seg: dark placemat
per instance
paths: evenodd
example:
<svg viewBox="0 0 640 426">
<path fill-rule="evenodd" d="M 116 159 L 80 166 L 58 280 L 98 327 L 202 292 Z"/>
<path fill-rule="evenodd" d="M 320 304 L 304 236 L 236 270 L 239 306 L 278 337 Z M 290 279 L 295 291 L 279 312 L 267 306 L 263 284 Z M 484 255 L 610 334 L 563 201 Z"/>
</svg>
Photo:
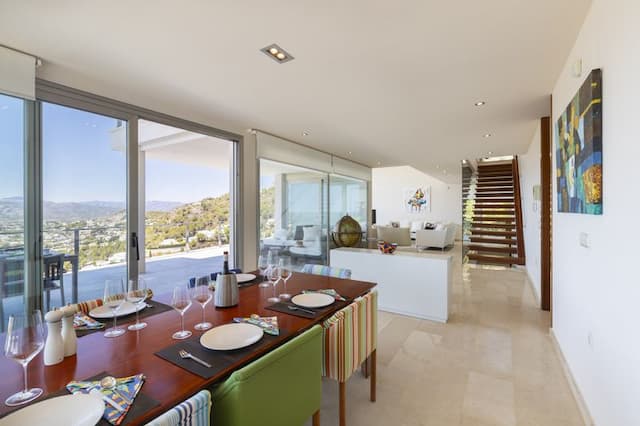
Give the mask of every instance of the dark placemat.
<svg viewBox="0 0 640 426">
<path fill-rule="evenodd" d="M 153 300 L 149 300 L 145 302 L 152 307 L 147 307 L 139 312 L 139 319 L 142 320 L 150 316 L 151 316 L 174 309 L 170 306 Z M 102 332 L 111 327 L 113 323 L 113 319 L 107 319 L 109 320 L 102 319 L 102 321 L 105 325 L 105 327 L 100 329 L 82 330 L 76 330 L 77 337 L 82 337 L 97 332 Z M 121 325 L 124 326 L 135 322 L 135 313 L 121 317 L 118 317 L 117 322 L 119 327 Z"/>
<path fill-rule="evenodd" d="M 328 312 L 341 309 L 349 303 L 348 301 L 340 301 L 336 300 L 335 303 L 323 308 L 300 308 L 306 310 L 292 310 L 288 307 L 297 305 L 290 302 L 280 302 L 267 306 L 265 309 L 271 310 L 295 316 L 311 319 L 322 317 Z M 305 311 L 311 311 L 315 313 L 311 314 Z"/>
<path fill-rule="evenodd" d="M 255 352 L 264 346 L 268 346 L 278 339 L 278 336 L 269 335 L 265 333 L 261 340 L 247 347 L 235 350 L 223 351 L 210 350 L 202 346 L 199 341 L 200 337 L 192 338 L 170 345 L 154 354 L 194 374 L 206 379 L 211 378 L 235 363 L 239 360 Z M 182 359 L 177 352 L 183 349 L 213 366 L 210 368 L 206 367 L 190 359 Z M 287 333 L 281 328 L 279 333 L 283 335 Z"/>
<path fill-rule="evenodd" d="M 131 423 L 135 419 L 143 415 L 160 404 L 161 403 L 148 396 L 143 393 L 144 384 L 138 393 L 125 417 L 120 425 L 125 426 Z M 47 395 L 46 399 L 70 394 L 65 387 L 57 392 Z M 111 375 L 106 372 L 102 372 L 94 376 L 81 380 L 84 381 L 92 381 L 99 380 L 106 376 Z M 103 418 L 96 424 L 99 426 L 111 426 L 111 424 Z"/>
</svg>

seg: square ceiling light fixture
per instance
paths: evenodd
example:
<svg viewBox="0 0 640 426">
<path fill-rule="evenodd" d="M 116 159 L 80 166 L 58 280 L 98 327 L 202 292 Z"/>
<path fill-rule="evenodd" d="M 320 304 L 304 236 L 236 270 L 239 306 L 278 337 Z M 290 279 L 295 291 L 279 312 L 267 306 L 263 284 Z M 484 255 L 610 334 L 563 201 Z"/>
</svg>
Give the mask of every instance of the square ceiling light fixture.
<svg viewBox="0 0 640 426">
<path fill-rule="evenodd" d="M 272 44 L 265 47 L 260 50 L 275 61 L 282 64 L 283 63 L 290 61 L 294 59 L 294 57 L 276 44 Z"/>
</svg>

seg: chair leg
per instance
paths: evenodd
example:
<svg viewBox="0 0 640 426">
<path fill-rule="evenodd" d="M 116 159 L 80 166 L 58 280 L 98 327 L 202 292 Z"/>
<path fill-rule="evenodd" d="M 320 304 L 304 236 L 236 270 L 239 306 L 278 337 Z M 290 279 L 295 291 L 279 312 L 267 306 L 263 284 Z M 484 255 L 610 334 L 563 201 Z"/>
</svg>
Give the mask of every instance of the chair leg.
<svg viewBox="0 0 640 426">
<path fill-rule="evenodd" d="M 342 426 L 346 425 L 346 382 L 339 382 L 339 425 Z"/>
<path fill-rule="evenodd" d="M 61 270 L 60 275 L 60 282 L 59 280 L 61 299 L 61 307 L 67 306 L 66 305 L 65 300 L 64 287 L 64 283 L 63 274 Z"/>
<path fill-rule="evenodd" d="M 362 364 L 362 373 L 365 378 L 369 378 L 370 372 L 369 358 L 367 358 Z"/>
<path fill-rule="evenodd" d="M 375 348 L 369 357 L 371 373 L 370 388 L 370 400 L 375 403 L 376 400 L 376 384 L 377 362 L 377 354 Z"/>
<path fill-rule="evenodd" d="M 315 426 L 320 426 L 320 409 L 313 414 L 312 421 L 312 425 Z"/>
</svg>

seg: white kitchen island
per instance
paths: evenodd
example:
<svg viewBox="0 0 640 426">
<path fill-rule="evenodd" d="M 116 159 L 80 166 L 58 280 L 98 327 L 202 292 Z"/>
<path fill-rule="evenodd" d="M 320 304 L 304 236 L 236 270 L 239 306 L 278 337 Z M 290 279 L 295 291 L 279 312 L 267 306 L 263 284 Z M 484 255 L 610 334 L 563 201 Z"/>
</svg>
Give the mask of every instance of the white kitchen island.
<svg viewBox="0 0 640 426">
<path fill-rule="evenodd" d="M 379 309 L 385 311 L 441 322 L 447 322 L 450 310 L 452 283 L 452 255 L 426 252 L 404 251 L 397 251 L 393 254 L 382 254 L 379 250 L 354 248 L 338 248 L 330 251 L 330 266 L 351 269 L 353 279 L 376 282 L 379 295 Z"/>
</svg>

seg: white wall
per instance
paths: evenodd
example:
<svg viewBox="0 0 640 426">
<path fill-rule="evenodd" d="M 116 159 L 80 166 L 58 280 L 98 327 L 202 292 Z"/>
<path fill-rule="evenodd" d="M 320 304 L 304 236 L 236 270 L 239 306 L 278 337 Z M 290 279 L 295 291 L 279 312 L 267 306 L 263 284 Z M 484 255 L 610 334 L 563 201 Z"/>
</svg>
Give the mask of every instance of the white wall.
<svg viewBox="0 0 640 426">
<path fill-rule="evenodd" d="M 594 0 L 581 32 L 553 91 L 553 116 L 554 124 L 592 68 L 603 68 L 603 216 L 557 213 L 554 199 L 553 234 L 553 329 L 568 363 L 596 425 L 640 425 L 640 308 L 640 280 L 637 273 L 638 251 L 636 228 L 640 207 L 635 170 L 640 154 L 638 119 L 640 92 L 640 54 L 638 45 L 640 38 L 640 3 L 636 0 Z M 571 76 L 572 63 L 582 57 L 584 71 L 581 78 Z M 579 244 L 580 232 L 588 233 L 591 248 L 582 248 Z"/>
<path fill-rule="evenodd" d="M 533 191 L 533 187 L 540 184 L 540 123 L 538 119 L 536 131 L 526 154 L 518 156 L 518 162 L 520 174 L 520 182 L 522 198 L 523 226 L 526 261 L 526 269 L 534 287 L 536 299 L 539 305 L 541 294 L 540 273 L 541 219 L 540 210 L 542 202 L 534 200 Z"/>
<path fill-rule="evenodd" d="M 427 220 L 433 222 L 453 222 L 460 225 L 462 221 L 462 205 L 461 184 L 453 184 L 445 183 L 410 166 L 376 168 L 372 169 L 372 208 L 377 210 L 377 223 L 383 225 L 393 221 Z M 404 190 L 418 187 L 419 186 L 430 186 L 432 207 L 430 212 L 415 214 L 407 213 L 404 204 Z"/>
</svg>

